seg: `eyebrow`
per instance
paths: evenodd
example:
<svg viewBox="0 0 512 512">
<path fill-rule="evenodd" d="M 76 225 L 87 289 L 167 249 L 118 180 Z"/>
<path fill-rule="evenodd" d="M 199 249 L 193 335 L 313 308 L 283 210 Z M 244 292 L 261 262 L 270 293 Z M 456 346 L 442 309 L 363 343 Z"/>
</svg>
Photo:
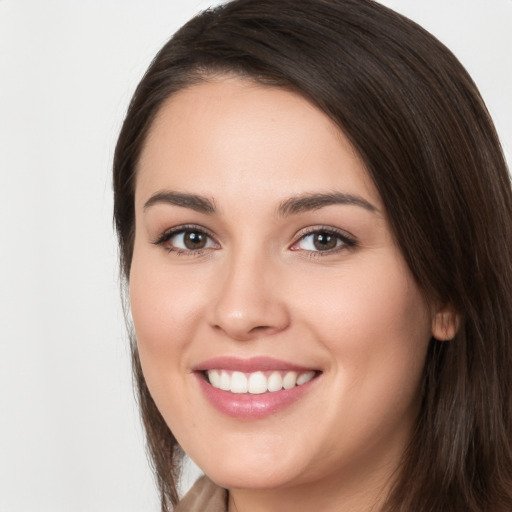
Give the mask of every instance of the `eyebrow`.
<svg viewBox="0 0 512 512">
<path fill-rule="evenodd" d="M 282 216 L 287 216 L 314 210 L 320 209 L 327 206 L 336 205 L 348 205 L 361 207 L 371 212 L 378 212 L 379 209 L 362 197 L 350 194 L 335 192 L 330 193 L 316 193 L 304 194 L 290 198 L 281 203 L 278 209 L 278 214 Z"/>
<path fill-rule="evenodd" d="M 169 191 L 160 191 L 151 196 L 145 203 L 143 209 L 145 210 L 157 204 L 168 204 L 191 209 L 201 213 L 211 215 L 215 213 L 216 211 L 215 205 L 213 201 L 203 196 L 192 194 Z"/>
<path fill-rule="evenodd" d="M 357 206 L 365 209 L 371 212 L 378 212 L 377 208 L 365 199 L 357 195 L 335 192 L 330 193 L 309 193 L 291 197 L 282 202 L 277 209 L 278 216 L 288 216 L 318 209 L 333 205 L 344 205 Z M 160 191 L 151 196 L 144 205 L 143 209 L 145 210 L 157 204 L 168 204 L 185 208 L 188 208 L 203 214 L 212 215 L 217 212 L 214 201 L 204 196 L 193 194 L 170 191 Z"/>
</svg>

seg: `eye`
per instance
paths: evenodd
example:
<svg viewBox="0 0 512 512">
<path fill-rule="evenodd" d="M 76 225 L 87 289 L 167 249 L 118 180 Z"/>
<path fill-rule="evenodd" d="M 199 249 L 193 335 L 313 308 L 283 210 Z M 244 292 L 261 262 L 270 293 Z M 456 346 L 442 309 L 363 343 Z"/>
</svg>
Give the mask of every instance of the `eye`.
<svg viewBox="0 0 512 512">
<path fill-rule="evenodd" d="M 158 240 L 153 243 L 156 245 L 164 245 L 169 252 L 184 253 L 193 253 L 209 249 L 216 249 L 220 246 L 214 241 L 212 237 L 203 230 L 195 227 L 179 227 L 165 232 Z"/>
<path fill-rule="evenodd" d="M 194 250 L 203 249 L 207 247 L 211 241 L 208 236 L 204 233 L 196 230 L 187 230 L 174 234 L 169 240 L 173 246 L 180 249 L 190 250 Z"/>
<path fill-rule="evenodd" d="M 347 235 L 333 230 L 323 229 L 318 229 L 301 236 L 300 239 L 290 248 L 293 250 L 300 250 L 314 252 L 328 252 L 335 251 L 338 249 L 349 248 L 355 246 L 355 240 Z"/>
</svg>

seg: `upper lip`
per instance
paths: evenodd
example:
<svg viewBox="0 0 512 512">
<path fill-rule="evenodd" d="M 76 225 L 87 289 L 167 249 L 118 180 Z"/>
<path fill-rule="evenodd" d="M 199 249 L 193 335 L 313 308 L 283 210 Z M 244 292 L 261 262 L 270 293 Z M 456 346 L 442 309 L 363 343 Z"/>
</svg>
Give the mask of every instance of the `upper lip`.
<svg viewBox="0 0 512 512">
<path fill-rule="evenodd" d="M 191 369 L 194 371 L 204 371 L 216 369 L 221 369 L 233 371 L 239 371 L 245 373 L 250 373 L 258 371 L 266 371 L 281 370 L 302 372 L 316 370 L 315 368 L 307 367 L 289 362 L 269 357 L 240 358 L 229 356 L 222 356 L 208 359 L 196 365 Z"/>
</svg>

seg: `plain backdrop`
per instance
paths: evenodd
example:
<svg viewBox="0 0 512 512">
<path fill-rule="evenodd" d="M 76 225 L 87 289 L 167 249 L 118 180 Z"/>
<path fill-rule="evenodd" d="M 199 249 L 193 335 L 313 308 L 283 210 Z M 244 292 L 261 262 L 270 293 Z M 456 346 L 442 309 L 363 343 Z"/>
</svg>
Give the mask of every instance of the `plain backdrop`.
<svg viewBox="0 0 512 512">
<path fill-rule="evenodd" d="M 131 94 L 154 54 L 179 26 L 210 3 L 191 0 L 0 0 L 0 512 L 146 512 L 159 510 L 156 492 L 144 451 L 144 443 L 132 391 L 127 342 L 120 305 L 115 242 L 113 233 L 110 168 L 115 140 Z M 474 77 L 494 118 L 510 163 L 512 136 L 512 0 L 389 0 L 381 2 L 416 20 L 450 47 Z"/>
</svg>

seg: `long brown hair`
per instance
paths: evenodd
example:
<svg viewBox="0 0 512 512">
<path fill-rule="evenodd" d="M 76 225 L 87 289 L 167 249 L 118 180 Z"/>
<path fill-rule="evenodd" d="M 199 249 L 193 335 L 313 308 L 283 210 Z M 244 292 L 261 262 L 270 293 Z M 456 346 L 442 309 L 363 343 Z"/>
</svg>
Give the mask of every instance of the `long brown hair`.
<svg viewBox="0 0 512 512">
<path fill-rule="evenodd" d="M 134 240 L 134 192 L 137 164 L 148 130 L 163 101 L 176 91 L 217 74 L 234 73 L 268 85 L 292 88 L 317 105 L 343 130 L 361 156 L 385 204 L 395 237 L 415 278 L 428 297 L 453 306 L 461 317 L 460 328 L 454 340 L 442 343 L 432 339 L 425 365 L 422 405 L 415 432 L 384 509 L 391 512 L 511 511 L 512 507 L 512 200 L 510 180 L 495 129 L 474 83 L 450 51 L 417 24 L 370 0 L 236 0 L 199 14 L 178 31 L 156 56 L 135 92 L 117 144 L 114 161 L 114 215 L 119 240 L 123 277 L 128 281 Z M 169 511 L 178 499 L 176 489 L 181 453 L 178 445 L 151 398 L 141 370 L 136 343 L 132 336 L 133 366 L 149 448 L 161 494 L 162 511 Z"/>
</svg>

